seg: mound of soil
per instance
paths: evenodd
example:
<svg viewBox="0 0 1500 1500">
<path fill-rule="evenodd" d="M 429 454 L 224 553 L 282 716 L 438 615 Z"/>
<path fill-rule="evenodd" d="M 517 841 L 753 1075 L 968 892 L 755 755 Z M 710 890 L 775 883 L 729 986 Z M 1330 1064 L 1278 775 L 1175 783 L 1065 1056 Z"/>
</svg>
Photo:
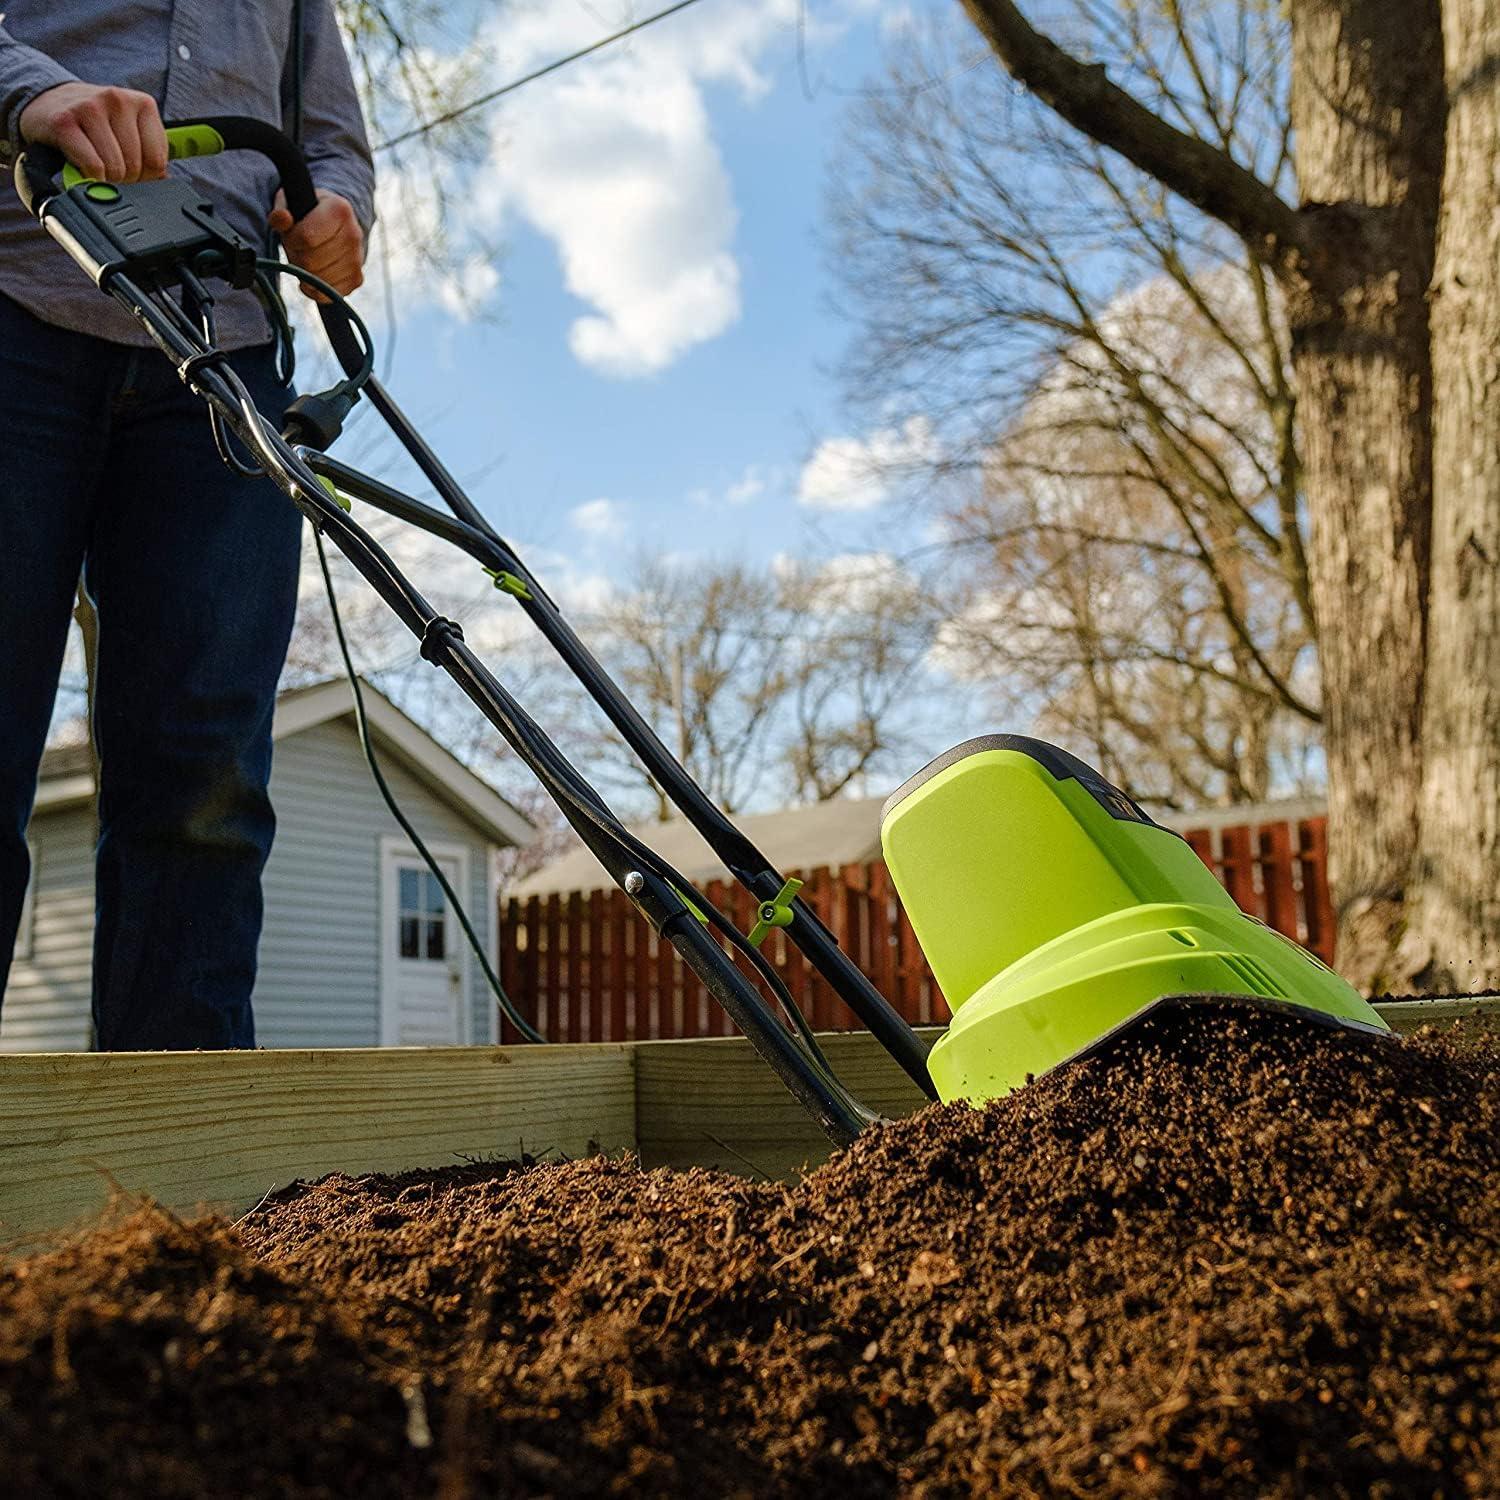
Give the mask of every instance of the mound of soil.
<svg viewBox="0 0 1500 1500">
<path fill-rule="evenodd" d="M 182 1224 L 150 1208 L 0 1272 L 0 1447 L 13 1493 L 64 1495 L 763 1494 L 1492 1495 L 1500 1491 L 1500 1092 L 1500 1040 L 1428 1033 L 1402 1040 L 1333 1034 L 1266 1015 L 1174 1012 L 1139 1029 L 1112 1053 L 1051 1076 L 981 1111 L 941 1106 L 877 1130 L 792 1187 L 601 1160 L 515 1169 L 499 1166 L 299 1185 L 237 1224 Z"/>
</svg>

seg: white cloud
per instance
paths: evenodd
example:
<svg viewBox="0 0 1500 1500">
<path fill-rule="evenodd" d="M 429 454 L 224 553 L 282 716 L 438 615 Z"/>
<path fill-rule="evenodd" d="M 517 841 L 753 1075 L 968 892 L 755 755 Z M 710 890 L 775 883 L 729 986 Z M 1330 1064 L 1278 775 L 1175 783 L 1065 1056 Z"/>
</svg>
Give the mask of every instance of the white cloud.
<svg viewBox="0 0 1500 1500">
<path fill-rule="evenodd" d="M 798 486 L 798 501 L 809 508 L 839 511 L 859 511 L 874 508 L 888 499 L 903 470 L 934 458 L 938 450 L 929 420 L 915 415 L 898 428 L 882 428 L 863 437 L 841 437 L 824 439 L 804 466 Z"/>
<path fill-rule="evenodd" d="M 496 226 L 518 216 L 551 241 L 558 253 L 567 289 L 590 308 L 569 329 L 569 344 L 578 361 L 605 375 L 637 378 L 663 369 L 691 348 L 721 333 L 740 318 L 740 273 L 731 248 L 739 219 L 704 97 L 704 84 L 725 81 L 753 99 L 769 86 L 756 64 L 793 12 L 794 0 L 747 0 L 722 6 L 709 18 L 683 15 L 520 93 L 495 114 L 489 169 L 480 180 L 479 209 Z M 508 6 L 491 28 L 491 42 L 506 71 L 521 72 L 595 39 L 611 14 L 551 1 L 521 9 Z"/>
<path fill-rule="evenodd" d="M 493 298 L 501 280 L 482 245 L 519 221 L 552 242 L 569 292 L 586 306 L 567 332 L 575 358 L 596 372 L 621 379 L 651 375 L 732 326 L 741 315 L 740 271 L 733 250 L 739 214 L 705 97 L 705 87 L 725 84 L 753 103 L 771 90 L 766 55 L 795 32 L 800 0 L 721 0 L 714 6 L 672 18 L 515 93 L 491 112 L 487 160 L 453 180 L 444 228 L 449 245 L 474 246 L 444 280 L 434 283 L 416 248 L 429 230 L 436 232 L 437 199 L 420 173 L 395 174 L 386 162 L 381 193 L 384 222 L 398 227 L 372 257 L 372 280 L 385 256 L 403 307 L 412 296 L 463 317 Z M 588 44 L 638 15 L 624 6 L 523 0 L 499 8 L 481 40 L 493 60 L 487 76 L 464 87 L 503 83 Z M 805 22 L 806 45 L 826 47 L 873 11 L 867 0 L 838 0 Z M 379 290 L 361 299 L 367 309 L 379 302 Z"/>
<path fill-rule="evenodd" d="M 354 515 L 436 610 L 462 623 L 468 643 L 482 656 L 500 657 L 537 641 L 535 629 L 510 596 L 496 589 L 490 577 L 465 553 L 419 529 L 357 502 Z M 326 545 L 341 616 L 360 670 L 381 671 L 415 661 L 419 643 L 330 542 Z M 581 568 L 575 556 L 517 543 L 520 555 L 564 611 L 582 615 L 602 609 L 612 597 L 615 587 L 604 574 Z M 326 672 L 343 670 L 323 625 L 327 615 L 323 578 L 310 528 L 305 528 L 299 595 L 299 619 L 318 641 Z"/>
<path fill-rule="evenodd" d="M 688 497 L 693 504 L 707 508 L 736 508 L 751 504 L 766 494 L 769 489 L 784 484 L 787 475 L 780 467 L 750 464 L 739 477 L 720 488 L 702 487 L 692 490 Z"/>
<path fill-rule="evenodd" d="M 618 502 L 607 498 L 600 498 L 575 506 L 568 515 L 574 528 L 592 537 L 609 538 L 622 535 L 626 530 L 625 507 Z"/>
<path fill-rule="evenodd" d="M 904 590 L 912 584 L 911 577 L 893 556 L 886 552 L 839 553 L 831 557 L 817 570 L 814 608 L 819 612 L 831 614 L 844 612 L 865 613 L 876 609 L 880 599 L 895 590 Z"/>
<path fill-rule="evenodd" d="M 819 560 L 807 560 L 782 551 L 771 558 L 771 572 L 808 613 L 829 616 L 846 614 L 865 615 L 876 611 L 884 600 L 910 597 L 914 602 L 921 583 L 898 558 L 885 551 L 840 552 Z"/>
<path fill-rule="evenodd" d="M 724 503 L 732 507 L 737 507 L 750 503 L 762 495 L 767 487 L 767 482 L 759 467 L 753 465 L 745 471 L 739 480 L 729 486 L 724 494 Z"/>
</svg>

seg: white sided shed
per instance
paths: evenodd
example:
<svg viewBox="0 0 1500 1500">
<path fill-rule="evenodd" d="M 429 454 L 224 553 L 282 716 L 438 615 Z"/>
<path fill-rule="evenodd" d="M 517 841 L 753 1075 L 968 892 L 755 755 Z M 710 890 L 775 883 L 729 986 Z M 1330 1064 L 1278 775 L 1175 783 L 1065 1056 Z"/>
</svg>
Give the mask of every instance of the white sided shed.
<svg viewBox="0 0 1500 1500">
<path fill-rule="evenodd" d="M 269 1048 L 483 1043 L 497 1040 L 496 1006 L 440 888 L 390 815 L 369 773 L 359 745 L 349 684 L 340 680 L 285 692 L 277 703 L 271 792 L 279 827 L 264 881 L 266 906 L 255 1001 L 258 1043 Z M 0 1019 L 0 1052 L 87 1050 L 91 1046 L 90 985 L 96 823 L 91 765 L 87 746 L 51 750 L 45 757 L 29 834 L 34 868 Z M 535 831 L 521 814 L 368 683 L 362 685 L 376 752 L 391 791 L 458 891 L 492 963 L 496 958 L 494 857 L 500 849 L 525 842 Z"/>
</svg>

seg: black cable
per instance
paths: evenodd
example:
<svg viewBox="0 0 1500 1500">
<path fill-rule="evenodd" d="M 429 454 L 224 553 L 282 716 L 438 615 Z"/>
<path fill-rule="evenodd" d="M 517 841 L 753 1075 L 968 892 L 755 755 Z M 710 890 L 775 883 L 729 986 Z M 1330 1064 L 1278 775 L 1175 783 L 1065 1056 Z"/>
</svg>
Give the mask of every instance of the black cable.
<svg viewBox="0 0 1500 1500">
<path fill-rule="evenodd" d="M 277 375 L 282 386 L 292 386 L 296 372 L 295 340 L 285 303 L 281 296 L 273 278 L 265 271 L 257 269 L 253 291 L 272 325 L 277 354 Z"/>
<path fill-rule="evenodd" d="M 262 466 L 243 460 L 233 450 L 232 441 L 223 416 L 216 408 L 210 407 L 209 416 L 212 435 L 220 461 L 238 477 L 252 479 L 264 477 L 266 472 Z M 208 301 L 199 305 L 199 317 L 203 340 L 210 349 L 216 348 L 216 328 L 212 302 Z"/>
<path fill-rule="evenodd" d="M 518 708 L 517 724 L 532 754 L 546 765 L 555 785 L 549 787 L 555 796 L 561 791 L 570 805 L 646 870 L 673 887 L 690 908 L 697 912 L 754 966 L 777 1000 L 800 1043 L 834 1088 L 843 1089 L 804 1015 L 771 962 L 680 873 L 626 829 L 524 710 Z M 363 369 L 347 381 L 363 384 L 374 364 L 373 341 L 366 327 L 345 298 L 324 280 L 294 265 L 269 259 L 265 268 L 307 281 L 344 308 L 359 334 L 365 353 Z M 319 530 L 314 530 L 339 642 L 356 700 L 357 722 L 362 722 L 361 695 L 344 639 Z M 456 898 L 451 896 L 504 1010 L 511 1004 L 480 949 Z M 413 614 L 422 618 L 421 599 L 391 564 L 381 569 L 412 605 Z M 381 776 L 371 750 L 366 745 L 366 757 L 379 786 L 397 820 L 416 842 L 416 835 L 397 808 Z M 248 413 L 256 409 L 232 370 L 225 371 Z M 520 1016 L 505 1010 L 522 1032 L 544 1041 Z M 452 891 L 424 847 L 421 852 L 446 892 Z"/>
<path fill-rule="evenodd" d="M 560 754 L 528 715 L 529 737 L 539 757 L 546 758 L 554 776 L 574 794 L 569 798 L 579 810 L 646 869 L 675 888 L 677 892 L 753 964 L 772 991 L 796 1034 L 819 1064 L 832 1076 L 832 1071 L 809 1023 L 770 961 L 694 887 L 644 843 L 628 833 L 590 787 Z M 360 371 L 334 390 L 363 385 L 370 377 L 374 361 L 373 340 L 365 324 L 345 298 L 327 282 L 300 267 L 278 260 L 267 259 L 256 263 L 277 274 L 293 276 L 323 292 L 347 313 L 363 344 L 364 362 Z"/>
<path fill-rule="evenodd" d="M 432 120 L 425 122 L 374 146 L 371 152 L 376 153 L 392 149 L 479 109 L 524 86 L 690 7 L 698 0 L 678 0 L 678 2 L 566 56 L 558 59 L 504 85 L 475 98 Z"/>
<path fill-rule="evenodd" d="M 330 397 L 346 394 L 355 396 L 374 374 L 374 350 L 373 339 L 364 321 L 348 300 L 324 279 L 295 264 L 269 257 L 256 257 L 257 269 L 272 275 L 290 276 L 322 293 L 342 311 L 357 334 L 362 347 L 362 363 L 360 369 L 324 394 Z"/>
<path fill-rule="evenodd" d="M 192 272 L 182 267 L 183 305 L 179 306 L 165 289 L 159 288 L 154 295 L 158 305 L 166 310 L 176 325 L 200 338 L 206 351 L 203 359 L 218 363 L 226 356 L 217 347 L 216 336 L 215 299 L 203 281 Z M 219 460 L 238 477 L 252 479 L 265 476 L 264 468 L 240 458 L 235 452 L 222 414 L 211 406 L 208 412 L 211 432 Z M 189 306 L 198 314 L 196 328 L 190 315 Z M 179 375 L 186 380 L 191 376 L 180 366 Z"/>
<path fill-rule="evenodd" d="M 547 1039 L 531 1025 L 518 1009 L 495 972 L 462 903 L 427 846 L 400 807 L 381 772 L 370 735 L 361 686 L 348 647 L 320 528 L 314 527 L 313 534 L 340 653 L 354 695 L 356 726 L 366 761 L 378 788 L 390 812 L 433 874 L 450 903 L 502 1012 L 516 1029 L 531 1043 L 545 1043 Z"/>
<path fill-rule="evenodd" d="M 644 869 L 671 886 L 690 909 L 698 912 L 752 963 L 774 995 L 801 1043 L 834 1085 L 841 1087 L 807 1020 L 772 964 L 749 939 L 714 907 L 696 887 L 653 850 L 622 826 L 589 785 L 523 709 L 516 720 L 529 751 L 545 764 L 554 783 L 547 786 L 555 798 L 561 794 L 575 809 Z"/>
</svg>

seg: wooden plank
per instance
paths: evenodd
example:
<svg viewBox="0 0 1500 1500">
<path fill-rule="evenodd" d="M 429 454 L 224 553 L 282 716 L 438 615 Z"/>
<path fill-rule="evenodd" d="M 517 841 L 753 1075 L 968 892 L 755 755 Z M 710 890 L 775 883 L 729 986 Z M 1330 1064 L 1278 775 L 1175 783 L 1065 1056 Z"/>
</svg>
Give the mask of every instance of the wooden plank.
<svg viewBox="0 0 1500 1500">
<path fill-rule="evenodd" d="M 605 892 L 597 889 L 590 893 L 588 900 L 588 974 L 587 1041 L 595 1042 L 607 1039 L 604 1027 L 606 967 L 605 946 L 607 941 L 605 919 Z"/>
<path fill-rule="evenodd" d="M 1448 1026 L 1457 1021 L 1488 1029 L 1500 1029 L 1500 996 L 1474 996 L 1474 997 L 1382 1002 L 1374 1007 L 1393 1030 L 1406 1034 L 1424 1025 Z"/>
<path fill-rule="evenodd" d="M 562 1007 L 566 1003 L 566 1027 L 558 1026 L 551 1035 L 554 1040 L 566 1039 L 570 1044 L 583 1041 L 582 1014 L 586 999 L 584 988 L 586 982 L 583 958 L 583 896 L 575 891 L 566 896 L 566 977 L 563 989 L 557 998 L 560 1016 Z"/>
<path fill-rule="evenodd" d="M 1256 916 L 1261 916 L 1259 899 L 1255 888 L 1254 867 L 1250 829 L 1246 824 L 1223 828 L 1221 832 L 1221 879 L 1233 899 L 1243 912 Z"/>
<path fill-rule="evenodd" d="M 497 927 L 500 981 L 507 992 L 513 994 L 519 989 L 521 980 L 522 947 L 517 938 L 520 921 L 520 902 L 514 898 L 507 899 L 502 897 L 497 900 L 494 917 Z"/>
<path fill-rule="evenodd" d="M 623 890 L 616 886 L 610 889 L 607 903 L 610 928 L 609 953 L 607 1024 L 606 1039 L 617 1042 L 625 1041 L 629 1037 L 627 948 L 633 908 Z"/>
<path fill-rule="evenodd" d="M 743 1038 L 655 1043 L 637 1049 L 636 1067 L 638 1149 L 645 1166 L 712 1167 L 736 1173 L 786 1178 L 829 1157 L 830 1145 Z M 922 1096 L 867 1031 L 829 1034 L 819 1039 L 835 1070 L 859 1098 L 890 1118 L 910 1113 L 924 1104 Z M 1380 1003 L 1375 1007 L 1396 1032 L 1406 1032 L 1424 1024 L 1448 1024 L 1455 1020 L 1500 1029 L 1500 996 L 1463 999 Z M 918 1034 L 930 1044 L 943 1034 L 941 1027 L 922 1027 Z"/>
<path fill-rule="evenodd" d="M 894 918 L 894 898 L 888 869 L 883 861 L 878 861 L 870 867 L 869 896 L 870 950 L 868 972 L 877 990 L 889 998 L 894 998 L 896 961 Z"/>
<path fill-rule="evenodd" d="M 761 1175 L 779 1179 L 794 1176 L 803 1165 L 826 1161 L 831 1148 L 823 1135 L 743 1037 L 656 1043 L 638 1050 L 636 1061 L 638 1146 L 644 1166 L 710 1166 L 742 1175 Z M 819 1039 L 833 1067 L 858 1098 L 890 1117 L 910 1113 L 925 1103 L 922 1095 L 867 1031 L 831 1033 Z"/>
<path fill-rule="evenodd" d="M 1307 935 L 1306 945 L 1327 963 L 1334 964 L 1336 925 L 1328 883 L 1327 858 L 1326 817 L 1303 820 L 1298 825 L 1299 859 Z"/>
<path fill-rule="evenodd" d="M 132 1194 L 147 1194 L 175 1211 L 242 1212 L 266 1193 L 297 1178 L 452 1165 L 462 1158 L 556 1151 L 571 1156 L 634 1146 L 634 1058 L 624 1046 L 498 1047 L 163 1053 L 13 1055 L 0 1060 L 0 1241 L 30 1240 L 105 1209 L 114 1184 Z"/>
<path fill-rule="evenodd" d="M 538 1028 L 544 1037 L 553 1038 L 561 1036 L 562 1019 L 561 996 L 563 987 L 562 972 L 562 913 L 560 896 L 555 891 L 546 897 L 545 914 L 545 976 L 542 1005 L 539 1009 L 540 1022 Z"/>
<path fill-rule="evenodd" d="M 518 935 L 520 920 L 520 902 L 514 898 L 497 900 L 494 918 L 497 925 L 499 964 L 499 976 L 503 990 L 518 1005 L 524 1003 L 520 1000 L 523 951 Z M 498 1042 L 508 1044 L 519 1039 L 502 1009 L 498 1019 Z"/>
<path fill-rule="evenodd" d="M 622 1045 L 189 1053 L 18 1055 L 0 1057 L 0 1239 L 23 1248 L 106 1207 L 116 1184 L 186 1214 L 202 1207 L 235 1214 L 295 1178 L 448 1165 L 460 1158 L 557 1151 L 573 1156 L 638 1147 L 646 1165 L 709 1166 L 782 1178 L 829 1155 L 828 1144 L 743 1037 Z M 823 1037 L 831 1062 L 857 1095 L 888 1116 L 920 1108 L 921 1096 L 867 1032 Z M 1500 996 L 1380 1003 L 1376 1008 L 1397 1031 L 1455 1022 L 1500 1029 Z"/>
<path fill-rule="evenodd" d="M 898 975 L 894 993 L 890 996 L 900 1014 L 914 1027 L 931 1021 L 931 1010 L 923 1003 L 928 971 L 927 962 L 905 910 L 901 906 L 897 915 L 898 947 Z"/>
<path fill-rule="evenodd" d="M 845 914 L 845 925 L 841 940 L 855 967 L 868 976 L 872 973 L 871 938 L 872 927 L 868 889 L 870 866 L 862 864 L 849 864 L 844 866 L 840 874 Z M 856 1024 L 850 1016 L 850 1024 Z"/>
<path fill-rule="evenodd" d="M 1292 859 L 1291 829 L 1285 821 L 1262 826 L 1258 832 L 1259 856 L 1261 867 L 1265 922 L 1275 930 L 1297 941 L 1302 941 L 1303 931 L 1299 922 Z"/>
<path fill-rule="evenodd" d="M 534 1027 L 539 1027 L 542 953 L 540 933 L 542 922 L 542 909 L 540 897 L 534 895 L 527 899 L 526 914 L 527 947 L 524 958 L 522 994 L 518 1002 L 522 1013 Z"/>
<path fill-rule="evenodd" d="M 864 960 L 861 921 L 862 891 L 859 884 L 863 866 L 831 866 L 823 874 L 827 882 L 826 921 L 837 945 L 855 967 L 868 976 L 869 971 Z M 860 1028 L 863 1023 L 826 980 L 820 978 L 819 989 L 827 998 L 825 1025 L 831 1029 L 848 1030 Z"/>
</svg>

